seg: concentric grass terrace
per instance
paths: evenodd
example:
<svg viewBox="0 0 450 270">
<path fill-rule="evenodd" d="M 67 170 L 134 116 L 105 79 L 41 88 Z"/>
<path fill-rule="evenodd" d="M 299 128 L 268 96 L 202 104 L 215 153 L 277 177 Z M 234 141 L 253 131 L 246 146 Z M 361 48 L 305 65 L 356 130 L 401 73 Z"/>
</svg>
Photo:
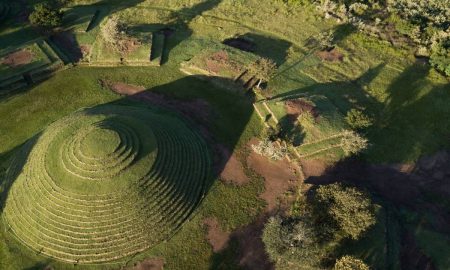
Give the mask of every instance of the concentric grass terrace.
<svg viewBox="0 0 450 270">
<path fill-rule="evenodd" d="M 12 181 L 16 178 L 6 202 L 4 217 L 17 238 L 33 249 L 53 258 L 69 262 L 90 263 L 114 260 L 142 251 L 169 237 L 189 216 L 203 197 L 209 177 L 209 151 L 202 138 L 179 119 L 162 110 L 108 105 L 79 111 L 52 124 L 38 137 L 22 171 L 12 166 L 6 175 Z M 15 159 L 24 159 L 23 153 L 32 144 L 28 143 Z M 24 162 L 16 160 L 15 165 Z"/>
</svg>

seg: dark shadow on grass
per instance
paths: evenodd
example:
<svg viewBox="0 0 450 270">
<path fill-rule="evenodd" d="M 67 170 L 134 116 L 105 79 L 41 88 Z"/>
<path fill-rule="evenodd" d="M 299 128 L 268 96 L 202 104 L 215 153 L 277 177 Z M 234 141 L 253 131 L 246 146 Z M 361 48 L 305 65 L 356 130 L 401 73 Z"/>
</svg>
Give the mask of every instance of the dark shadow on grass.
<svg viewBox="0 0 450 270">
<path fill-rule="evenodd" d="M 304 142 L 305 134 L 302 127 L 297 121 L 298 115 L 292 114 L 288 114 L 283 117 L 279 119 L 278 128 L 277 133 L 275 138 L 279 138 L 285 141 L 290 143 L 297 148 L 299 146 Z"/>
<path fill-rule="evenodd" d="M 449 92 L 450 88 L 450 84 L 438 84 L 433 82 L 427 78 L 428 73 L 431 68 L 430 66 L 419 62 L 416 63 L 405 69 L 401 74 L 388 88 L 388 98 L 380 112 L 375 126 L 369 130 L 368 135 L 374 146 L 368 151 L 372 160 L 379 162 L 408 162 L 416 160 L 421 154 L 430 154 L 438 150 L 446 147 L 450 147 L 450 123 L 448 120 L 450 117 L 450 97 Z"/>
<path fill-rule="evenodd" d="M 420 162 L 410 171 L 403 171 L 403 169 L 387 165 L 373 165 L 357 157 L 351 157 L 339 162 L 329 169 L 321 176 L 306 178 L 305 183 L 316 186 L 325 185 L 337 182 L 367 190 L 371 193 L 377 204 L 381 204 L 386 211 L 386 228 L 393 231 L 386 232 L 386 247 L 381 245 L 377 253 L 387 252 L 387 264 L 391 265 L 400 260 L 398 246 L 403 250 L 408 250 L 411 244 L 400 243 L 400 229 L 404 233 L 408 232 L 410 228 L 420 227 L 424 226 L 430 230 L 448 235 L 450 226 L 450 216 L 446 207 L 449 203 L 448 198 L 449 186 L 448 182 L 444 182 L 432 176 L 439 168 L 438 163 L 433 167 L 424 166 L 425 162 Z M 434 265 L 429 257 L 425 256 L 423 251 L 415 249 L 416 258 L 412 257 L 401 259 L 402 269 L 435 269 L 425 267 L 421 268 L 418 264 L 425 265 Z M 343 248 L 356 251 L 352 246 L 361 242 L 346 239 L 335 253 L 344 252 Z M 446 196 L 446 202 L 438 204 L 431 198 Z M 361 240 L 374 237 L 370 229 L 367 234 Z M 414 215 L 405 216 L 405 210 Z M 367 249 L 358 251 L 367 253 Z M 416 260 L 419 256 L 421 260 Z M 416 268 L 411 268 L 412 264 Z"/>
<path fill-rule="evenodd" d="M 274 61 L 279 67 L 286 61 L 289 48 L 292 46 L 292 43 L 288 41 L 268 36 L 255 33 L 245 33 L 247 34 L 240 35 L 230 38 L 224 40 L 223 43 L 232 47 L 245 51 L 251 52 L 261 57 L 270 59 Z"/>
<path fill-rule="evenodd" d="M 222 0 L 206 0 L 191 7 L 186 7 L 174 12 L 169 24 L 166 27 L 170 29 L 175 29 L 174 35 L 167 36 L 161 61 L 161 64 L 167 63 L 169 60 L 171 51 L 176 47 L 182 42 L 192 36 L 193 32 L 189 27 L 189 25 L 197 16 L 201 16 L 203 12 L 205 12 L 214 8 L 220 4 Z"/>
<path fill-rule="evenodd" d="M 30 139 L 21 145 L 15 147 L 7 152 L 0 154 L 0 164 L 5 170 L 0 178 L 0 216 L 3 211 L 8 194 L 12 185 L 15 180 L 20 174 L 27 161 L 29 155 L 33 147 L 39 138 L 41 133 L 38 133 Z"/>
<path fill-rule="evenodd" d="M 195 209 L 201 202 L 222 171 L 248 124 L 253 113 L 252 97 L 247 96 L 219 88 L 210 82 L 211 78 L 190 76 L 135 94 L 121 98 L 116 101 L 90 108 L 89 111 L 95 112 L 96 108 L 107 105 L 119 105 L 137 107 L 148 107 L 161 113 L 165 112 L 176 117 L 191 129 L 197 132 L 200 140 L 204 140 L 207 147 L 204 154 L 210 157 L 209 174 L 199 195 L 193 196 L 187 194 L 182 198 L 195 206 L 191 214 L 195 214 Z M 2 209 L 11 186 L 21 172 L 25 165 L 29 154 L 40 134 L 38 134 L 24 144 L 11 151 L 0 156 L 0 160 L 5 162 L 14 156 L 19 156 L 18 160 L 11 162 L 17 169 L 9 176 L 7 181 L 1 183 L 3 190 L 1 200 Z M 170 171 L 159 171 L 161 177 L 166 177 L 170 182 Z M 189 160 L 185 160 L 189 166 Z M 43 257 L 42 262 L 46 262 Z"/>
</svg>

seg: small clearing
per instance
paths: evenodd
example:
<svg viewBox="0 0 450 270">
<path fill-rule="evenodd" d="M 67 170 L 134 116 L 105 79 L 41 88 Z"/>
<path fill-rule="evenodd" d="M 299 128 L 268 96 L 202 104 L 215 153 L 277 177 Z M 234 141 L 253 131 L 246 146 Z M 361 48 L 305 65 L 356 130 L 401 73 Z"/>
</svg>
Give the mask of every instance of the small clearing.
<svg viewBox="0 0 450 270">
<path fill-rule="evenodd" d="M 204 224 L 207 228 L 207 239 L 210 244 L 212 247 L 214 252 L 217 253 L 221 251 L 227 247 L 230 236 L 230 234 L 229 233 L 222 230 L 220 225 L 216 218 L 207 218 L 204 220 Z"/>
<path fill-rule="evenodd" d="M 34 55 L 29 50 L 23 49 L 9 54 L 2 59 L 0 63 L 8 66 L 12 68 L 13 68 L 25 65 L 31 63 L 33 60 Z"/>
<path fill-rule="evenodd" d="M 317 52 L 316 55 L 320 58 L 325 61 L 334 62 L 342 62 L 344 57 L 345 56 L 336 49 L 333 49 L 329 51 L 327 50 Z"/>
<path fill-rule="evenodd" d="M 130 270 L 163 270 L 164 266 L 164 262 L 165 263 L 163 258 L 155 258 L 153 259 L 147 259 L 139 263 L 137 263 L 132 267 L 127 269 Z"/>
</svg>

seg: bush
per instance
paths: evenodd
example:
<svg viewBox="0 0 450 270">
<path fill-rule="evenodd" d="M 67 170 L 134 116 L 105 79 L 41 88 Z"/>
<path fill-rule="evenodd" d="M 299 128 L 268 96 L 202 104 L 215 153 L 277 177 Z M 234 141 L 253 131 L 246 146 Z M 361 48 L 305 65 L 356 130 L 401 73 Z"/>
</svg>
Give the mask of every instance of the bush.
<svg viewBox="0 0 450 270">
<path fill-rule="evenodd" d="M 352 129 L 359 130 L 361 130 L 370 127 L 373 123 L 373 119 L 367 115 L 362 111 L 357 109 L 351 109 L 351 110 L 347 112 L 346 118 L 346 121 Z"/>
<path fill-rule="evenodd" d="M 276 269 L 314 269 L 319 263 L 322 255 L 316 243 L 317 243 L 315 233 L 312 226 L 305 217 L 295 219 L 291 218 L 284 219 L 278 216 L 274 217 L 271 217 L 265 225 L 263 232 L 262 239 L 265 245 L 266 251 L 270 258 L 276 265 Z"/>
<path fill-rule="evenodd" d="M 447 39 L 436 44 L 432 47 L 432 51 L 430 59 L 430 64 L 434 67 L 439 71 L 443 73 L 447 76 L 450 76 L 450 37 Z"/>
<path fill-rule="evenodd" d="M 60 26 L 62 22 L 62 12 L 61 12 L 57 9 L 53 8 L 49 5 L 44 3 L 45 4 L 38 4 L 34 7 L 34 11 L 31 13 L 29 17 L 30 23 L 36 26 L 47 28 L 52 28 Z"/>
<path fill-rule="evenodd" d="M 344 256 L 335 262 L 334 270 L 369 270 L 369 267 L 362 261 L 358 259 L 351 256 Z"/>
<path fill-rule="evenodd" d="M 346 132 L 346 134 L 342 137 L 341 142 L 341 146 L 346 155 L 349 156 L 353 154 L 357 154 L 361 152 L 366 149 L 369 145 L 368 140 L 365 138 L 359 135 L 358 133 L 350 131 L 351 132 Z"/>
<path fill-rule="evenodd" d="M 318 219 L 316 224 L 323 224 L 325 237 L 332 237 L 338 239 L 344 237 L 349 237 L 353 239 L 359 239 L 362 233 L 376 223 L 375 211 L 370 198 L 369 194 L 352 187 L 345 187 L 340 184 L 336 183 L 334 184 L 320 186 L 317 190 L 315 196 L 315 213 Z"/>
</svg>

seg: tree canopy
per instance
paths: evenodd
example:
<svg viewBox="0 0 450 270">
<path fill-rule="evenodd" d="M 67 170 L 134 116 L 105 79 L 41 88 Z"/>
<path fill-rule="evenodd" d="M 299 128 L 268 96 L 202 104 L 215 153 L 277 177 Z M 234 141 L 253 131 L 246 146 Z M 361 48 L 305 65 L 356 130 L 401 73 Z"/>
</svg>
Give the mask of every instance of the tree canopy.
<svg viewBox="0 0 450 270">
<path fill-rule="evenodd" d="M 36 26 L 47 28 L 52 28 L 60 26 L 62 22 L 62 12 L 58 9 L 54 8 L 48 4 L 46 3 L 40 3 L 42 4 L 38 4 L 34 7 L 34 11 L 29 16 L 30 23 Z"/>
</svg>

